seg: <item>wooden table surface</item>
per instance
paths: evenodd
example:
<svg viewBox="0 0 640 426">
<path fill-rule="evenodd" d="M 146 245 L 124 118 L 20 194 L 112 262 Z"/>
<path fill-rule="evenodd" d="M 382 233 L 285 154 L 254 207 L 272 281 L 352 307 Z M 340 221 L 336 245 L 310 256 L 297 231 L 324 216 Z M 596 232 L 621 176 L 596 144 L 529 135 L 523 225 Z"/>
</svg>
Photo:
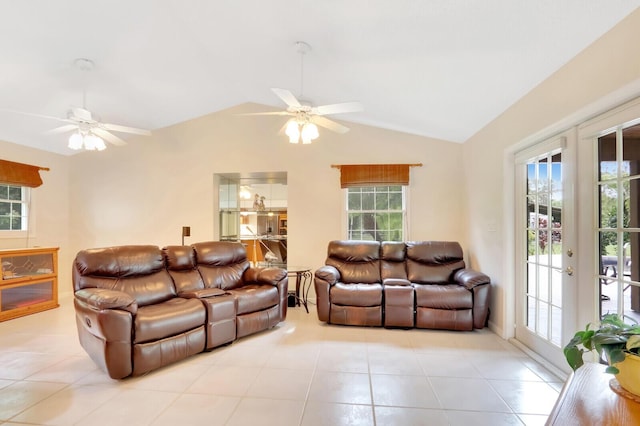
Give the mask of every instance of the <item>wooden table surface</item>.
<svg viewBox="0 0 640 426">
<path fill-rule="evenodd" d="M 559 397 L 547 421 L 546 425 L 556 425 L 560 426 L 575 425 L 583 426 L 588 425 L 596 425 L 600 426 L 609 425 L 615 426 L 640 425 L 640 403 L 619 395 L 610 388 L 609 382 L 614 376 L 604 372 L 606 366 L 593 363 L 587 363 L 572 374 L 565 384 Z"/>
</svg>

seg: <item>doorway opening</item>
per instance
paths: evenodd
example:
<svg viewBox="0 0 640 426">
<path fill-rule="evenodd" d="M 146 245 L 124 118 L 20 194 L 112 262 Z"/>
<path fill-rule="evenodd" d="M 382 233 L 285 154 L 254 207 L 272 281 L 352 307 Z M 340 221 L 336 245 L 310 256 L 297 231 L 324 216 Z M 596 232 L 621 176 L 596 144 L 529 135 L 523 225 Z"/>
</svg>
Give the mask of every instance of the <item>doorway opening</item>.
<svg viewBox="0 0 640 426">
<path fill-rule="evenodd" d="M 250 173 L 237 173 L 215 174 L 218 199 L 218 207 L 216 217 L 218 224 L 213 228 L 218 230 L 220 241 L 241 241 L 246 248 L 248 260 L 255 266 L 277 266 L 286 268 L 287 260 L 288 219 L 287 212 L 287 172 L 254 172 Z"/>
</svg>

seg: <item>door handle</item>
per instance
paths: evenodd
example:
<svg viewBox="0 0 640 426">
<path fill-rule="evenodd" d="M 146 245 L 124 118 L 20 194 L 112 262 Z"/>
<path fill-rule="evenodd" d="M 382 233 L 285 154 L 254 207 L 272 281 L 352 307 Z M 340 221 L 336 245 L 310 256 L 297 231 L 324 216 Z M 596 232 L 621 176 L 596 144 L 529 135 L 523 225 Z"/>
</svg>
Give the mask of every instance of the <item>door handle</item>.
<svg viewBox="0 0 640 426">
<path fill-rule="evenodd" d="M 568 266 L 565 270 L 566 273 L 570 276 L 572 276 L 574 272 L 573 268 L 570 266 Z"/>
</svg>

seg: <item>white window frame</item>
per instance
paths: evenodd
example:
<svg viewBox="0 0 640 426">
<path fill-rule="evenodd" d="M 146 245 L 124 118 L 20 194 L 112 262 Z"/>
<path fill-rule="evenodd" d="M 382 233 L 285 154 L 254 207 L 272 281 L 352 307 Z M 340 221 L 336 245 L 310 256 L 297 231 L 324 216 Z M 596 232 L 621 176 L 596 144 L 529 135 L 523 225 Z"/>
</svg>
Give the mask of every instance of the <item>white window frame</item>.
<svg viewBox="0 0 640 426">
<path fill-rule="evenodd" d="M 371 187 L 381 187 L 400 186 L 402 189 L 402 232 L 403 236 L 401 241 L 408 241 L 409 239 L 408 213 L 409 197 L 409 185 L 371 185 Z M 343 191 L 343 218 L 342 222 L 343 226 L 343 231 L 342 233 L 345 239 L 349 240 L 349 208 L 348 201 L 349 191 L 346 187 Z M 375 212 L 378 210 L 373 210 L 360 210 L 363 212 Z M 380 211 L 387 211 L 392 212 L 389 210 L 379 210 Z"/>
<path fill-rule="evenodd" d="M 22 229 L 17 230 L 13 229 L 6 230 L 4 229 L 0 229 L 0 238 L 18 238 L 30 236 L 34 236 L 34 228 L 33 220 L 31 220 L 33 209 L 33 200 L 34 200 L 32 188 L 20 185 L 6 184 L 1 184 L 1 186 L 16 187 L 21 188 L 21 200 L 19 201 L 21 205 Z M 17 200 L 8 200 L 0 197 L 0 202 L 9 202 L 16 203 Z"/>
</svg>

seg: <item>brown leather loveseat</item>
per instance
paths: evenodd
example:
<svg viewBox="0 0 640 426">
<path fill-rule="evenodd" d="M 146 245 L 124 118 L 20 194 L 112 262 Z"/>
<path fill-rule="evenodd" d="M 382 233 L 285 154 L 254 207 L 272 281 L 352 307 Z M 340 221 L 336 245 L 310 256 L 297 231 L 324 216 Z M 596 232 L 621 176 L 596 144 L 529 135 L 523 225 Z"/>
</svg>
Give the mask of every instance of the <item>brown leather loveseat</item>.
<svg viewBox="0 0 640 426">
<path fill-rule="evenodd" d="M 470 330 L 484 327 L 489 315 L 490 278 L 484 274 L 465 268 L 461 246 L 456 242 L 441 242 L 431 241 L 409 242 L 345 241 L 330 241 L 328 248 L 328 256 L 324 266 L 316 270 L 314 282 L 317 298 L 317 310 L 319 319 L 331 324 L 462 330 Z"/>
<path fill-rule="evenodd" d="M 152 245 L 135 245 L 83 250 L 78 253 L 73 264 L 74 305 L 80 343 L 94 361 L 114 379 L 139 375 L 195 354 L 233 341 L 238 338 L 270 328 L 285 319 L 287 311 L 287 273 L 284 269 L 250 267 L 244 246 L 234 242 L 204 242 L 186 246 L 169 246 L 162 249 Z"/>
</svg>

